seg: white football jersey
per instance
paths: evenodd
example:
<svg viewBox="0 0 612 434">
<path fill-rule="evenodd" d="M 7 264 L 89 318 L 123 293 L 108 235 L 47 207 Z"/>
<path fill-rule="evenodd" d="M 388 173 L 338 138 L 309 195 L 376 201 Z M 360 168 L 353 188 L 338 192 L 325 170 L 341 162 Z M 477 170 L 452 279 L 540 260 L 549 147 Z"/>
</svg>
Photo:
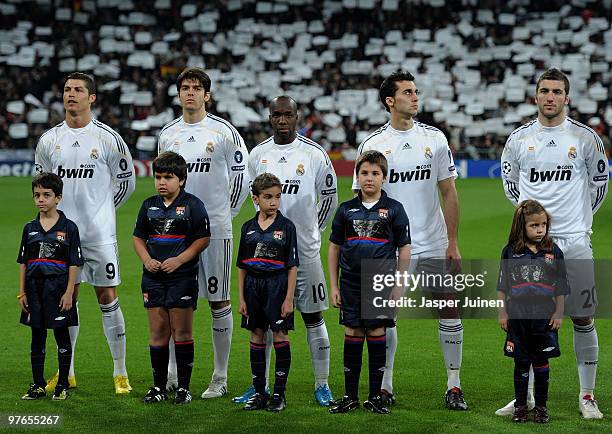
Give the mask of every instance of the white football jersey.
<svg viewBox="0 0 612 434">
<path fill-rule="evenodd" d="M 417 254 L 448 247 L 448 239 L 446 226 L 438 195 L 438 182 L 453 177 L 457 177 L 453 159 L 446 137 L 440 130 L 431 126 L 416 121 L 411 129 L 404 131 L 395 130 L 388 122 L 363 140 L 358 149 L 359 155 L 368 150 L 379 150 L 388 160 L 388 170 L 387 179 L 383 187 L 388 196 L 401 202 L 409 218 L 411 233 L 411 249 L 413 254 Z M 359 190 L 359 185 L 354 173 L 353 178 L 353 190 Z"/>
<path fill-rule="evenodd" d="M 253 148 L 249 160 L 249 176 L 252 181 L 257 175 L 267 172 L 276 175 L 283 184 L 280 211 L 296 225 L 300 264 L 312 263 L 320 258 L 321 233 L 332 218 L 338 201 L 336 189 L 337 183 L 335 171 L 325 150 L 315 142 L 299 134 L 291 144 L 277 145 L 272 137 Z"/>
<path fill-rule="evenodd" d="M 555 127 L 545 127 L 536 119 L 516 129 L 508 138 L 501 157 L 501 174 L 506 195 L 515 205 L 526 199 L 533 199 L 539 201 L 552 217 L 550 233 L 558 236 L 591 233 L 593 214 L 601 205 L 607 193 L 609 168 L 602 141 L 592 129 L 567 117 L 563 123 Z"/>
<path fill-rule="evenodd" d="M 63 179 L 63 196 L 58 208 L 78 225 L 81 245 L 90 246 L 109 244 L 116 242 L 116 225 L 115 210 L 125 202 L 135 189 L 135 177 L 132 159 L 128 147 L 120 136 L 108 126 L 94 119 L 82 128 L 75 129 L 68 127 L 65 121 L 44 133 L 40 138 L 35 153 L 36 171 L 41 172 L 52 172 L 57 174 Z"/>
<path fill-rule="evenodd" d="M 185 190 L 199 198 L 205 205 L 210 221 L 211 239 L 232 239 L 232 218 L 237 215 L 248 192 L 248 182 L 246 168 L 249 155 L 243 140 L 236 129 L 228 121 L 208 113 L 203 120 L 194 124 L 189 124 L 184 121 L 182 116 L 172 121 L 162 128 L 158 141 L 158 152 L 173 151 L 183 156 L 188 166 L 188 174 Z"/>
</svg>

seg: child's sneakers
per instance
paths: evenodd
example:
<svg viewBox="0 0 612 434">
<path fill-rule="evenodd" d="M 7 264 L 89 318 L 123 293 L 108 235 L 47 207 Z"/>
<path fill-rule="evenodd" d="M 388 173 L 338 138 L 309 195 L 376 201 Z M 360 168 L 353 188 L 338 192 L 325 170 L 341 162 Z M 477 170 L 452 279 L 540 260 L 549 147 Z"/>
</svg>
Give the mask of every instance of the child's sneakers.
<svg viewBox="0 0 612 434">
<path fill-rule="evenodd" d="M 68 395 L 67 388 L 63 386 L 59 385 L 57 385 L 54 392 L 52 396 L 52 400 L 63 400 L 67 399 Z"/>
<path fill-rule="evenodd" d="M 274 393 L 270 399 L 267 405 L 266 410 L 272 412 L 279 412 L 285 409 L 287 405 L 286 404 L 286 400 L 284 394 Z"/>
<path fill-rule="evenodd" d="M 269 395 L 266 393 L 255 393 L 246 403 L 243 409 L 247 411 L 261 410 L 266 408 L 268 403 Z"/>
<path fill-rule="evenodd" d="M 543 406 L 535 406 L 534 409 L 534 422 L 539 423 L 548 423 L 550 419 L 547 409 L 547 407 Z"/>
<path fill-rule="evenodd" d="M 176 391 L 175 395 L 174 404 L 188 404 L 192 401 L 192 397 L 191 394 L 189 390 L 184 388 L 178 388 Z"/>
<path fill-rule="evenodd" d="M 156 403 L 167 400 L 167 391 L 163 390 L 156 386 L 152 386 L 149 390 L 143 399 L 144 404 L 149 404 Z"/>
<path fill-rule="evenodd" d="M 46 397 L 45 387 L 34 384 L 31 384 L 26 394 L 22 396 L 22 400 L 34 400 Z"/>
<path fill-rule="evenodd" d="M 330 402 L 329 412 L 333 414 L 343 413 L 347 413 L 360 407 L 360 403 L 358 399 L 353 398 L 346 396 L 335 401 Z"/>
<path fill-rule="evenodd" d="M 381 414 L 386 414 L 391 413 L 389 409 L 386 405 L 383 399 L 380 395 L 375 395 L 377 396 L 372 396 L 367 399 L 363 404 L 364 408 L 374 413 Z"/>
<path fill-rule="evenodd" d="M 520 406 L 515 405 L 513 414 L 512 421 L 516 423 L 524 423 L 528 421 L 528 415 L 529 411 L 527 405 L 518 405 Z"/>
</svg>

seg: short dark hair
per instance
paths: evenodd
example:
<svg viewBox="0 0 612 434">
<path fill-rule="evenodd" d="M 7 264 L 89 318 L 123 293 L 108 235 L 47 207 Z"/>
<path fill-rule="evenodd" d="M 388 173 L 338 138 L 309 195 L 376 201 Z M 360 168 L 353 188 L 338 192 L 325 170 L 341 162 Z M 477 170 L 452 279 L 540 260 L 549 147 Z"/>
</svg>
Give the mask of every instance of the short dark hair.
<svg viewBox="0 0 612 434">
<path fill-rule="evenodd" d="M 35 177 L 32 181 L 32 193 L 34 192 L 34 188 L 38 187 L 39 188 L 50 189 L 54 192 L 55 196 L 62 196 L 63 188 L 63 182 L 61 178 L 56 174 L 48 172 L 43 172 Z"/>
<path fill-rule="evenodd" d="M 526 224 L 526 217 L 537 214 L 544 213 L 547 218 L 547 226 L 545 235 L 542 240 L 538 243 L 537 247 L 542 250 L 551 251 L 553 246 L 553 241 L 549 233 L 551 220 L 551 216 L 546 210 L 538 201 L 529 199 L 521 202 L 515 210 L 509 238 L 508 243 L 516 252 L 524 251 L 527 247 Z"/>
<path fill-rule="evenodd" d="M 210 92 L 211 86 L 211 80 L 207 73 L 203 69 L 195 67 L 190 67 L 183 70 L 179 75 L 177 79 L 177 90 L 180 94 L 180 90 L 183 80 L 194 80 L 199 82 L 204 88 L 205 92 Z"/>
<path fill-rule="evenodd" d="M 153 162 L 153 173 L 168 173 L 176 175 L 181 181 L 186 181 L 187 177 L 187 164 L 184 158 L 180 155 L 171 151 L 166 151 L 157 156 Z"/>
<path fill-rule="evenodd" d="M 393 97 L 397 91 L 397 87 L 396 83 L 402 81 L 414 81 L 415 79 L 413 75 L 409 72 L 400 70 L 393 73 L 386 78 L 382 83 L 379 89 L 379 98 L 388 113 L 390 110 L 386 102 L 386 97 Z"/>
<path fill-rule="evenodd" d="M 76 80 L 81 80 L 84 82 L 89 94 L 96 94 L 96 86 L 94 78 L 92 75 L 80 72 L 74 72 L 65 77 L 64 84 L 64 88 L 67 81 L 71 79 Z"/>
<path fill-rule="evenodd" d="M 385 178 L 387 175 L 388 169 L 388 165 L 387 160 L 384 155 L 380 152 L 375 150 L 370 150 L 365 152 L 359 156 L 356 162 L 355 169 L 355 174 L 358 175 L 360 168 L 363 163 L 367 162 L 371 164 L 375 164 L 379 166 Z"/>
<path fill-rule="evenodd" d="M 251 185 L 251 191 L 254 196 L 258 196 L 265 190 L 274 187 L 278 187 L 282 189 L 282 185 L 278 177 L 270 173 L 262 173 L 256 177 L 253 181 Z"/>
<path fill-rule="evenodd" d="M 536 85 L 536 93 L 538 92 L 541 80 L 549 80 L 562 81 L 564 82 L 565 90 L 566 95 L 568 95 L 570 90 L 570 83 L 568 77 L 560 70 L 556 68 L 550 68 L 543 73 L 538 79 Z"/>
</svg>

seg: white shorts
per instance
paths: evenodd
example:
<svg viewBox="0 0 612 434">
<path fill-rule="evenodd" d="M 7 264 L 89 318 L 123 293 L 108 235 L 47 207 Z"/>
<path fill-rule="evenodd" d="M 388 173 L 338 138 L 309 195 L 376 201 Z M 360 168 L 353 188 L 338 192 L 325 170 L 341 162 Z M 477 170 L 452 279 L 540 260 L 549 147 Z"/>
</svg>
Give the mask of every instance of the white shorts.
<svg viewBox="0 0 612 434">
<path fill-rule="evenodd" d="M 117 286 L 121 283 L 120 274 L 118 248 L 117 243 L 94 246 L 82 246 L 81 250 L 84 261 L 84 265 L 78 270 L 76 281 L 81 283 L 85 282 L 98 287 L 113 287 Z"/>
<path fill-rule="evenodd" d="M 564 256 L 570 294 L 566 296 L 565 307 L 565 313 L 573 317 L 593 317 L 598 304 L 595 283 L 595 278 L 592 246 L 588 233 L 570 237 L 553 237 L 555 242 L 563 252 Z"/>
<path fill-rule="evenodd" d="M 327 286 L 320 257 L 316 261 L 308 264 L 299 264 L 297 272 L 297 279 L 294 300 L 296 309 L 303 313 L 314 313 L 323 311 L 329 309 L 329 304 Z"/>
<path fill-rule="evenodd" d="M 445 274 L 447 270 L 445 258 L 446 258 L 446 247 L 442 247 L 437 249 L 432 250 L 413 255 L 411 255 L 410 263 L 408 271 L 409 274 L 417 274 L 422 273 L 425 275 L 430 275 Z M 446 286 L 423 286 L 420 290 L 431 292 L 453 292 L 454 288 Z M 407 290 L 405 286 L 403 290 Z"/>
<path fill-rule="evenodd" d="M 230 289 L 232 262 L 233 239 L 211 239 L 207 248 L 201 253 L 200 257 L 198 277 L 199 293 L 199 297 L 213 302 L 230 300 Z"/>
</svg>

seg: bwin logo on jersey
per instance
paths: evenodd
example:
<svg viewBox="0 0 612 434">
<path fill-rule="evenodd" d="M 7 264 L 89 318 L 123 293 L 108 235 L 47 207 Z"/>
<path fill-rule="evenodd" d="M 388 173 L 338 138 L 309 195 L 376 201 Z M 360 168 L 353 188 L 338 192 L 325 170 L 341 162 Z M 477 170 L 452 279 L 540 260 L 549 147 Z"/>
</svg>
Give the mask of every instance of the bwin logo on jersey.
<svg viewBox="0 0 612 434">
<path fill-rule="evenodd" d="M 300 185 L 300 180 L 291 180 L 287 179 L 283 184 L 281 190 L 282 194 L 298 194 L 299 189 Z"/>
<path fill-rule="evenodd" d="M 85 179 L 89 179 L 93 178 L 95 165 L 91 165 L 82 165 L 78 168 L 65 168 L 61 166 L 58 166 L 57 175 L 62 178 L 74 179 L 79 178 Z"/>
<path fill-rule="evenodd" d="M 188 162 L 187 164 L 188 172 L 190 173 L 195 172 L 202 173 L 206 173 L 210 171 L 210 158 L 204 158 L 200 159 L 197 159 L 196 162 Z"/>
<path fill-rule="evenodd" d="M 569 165 L 570 166 L 557 166 L 557 170 L 550 170 L 538 171 L 534 168 L 531 168 L 529 179 L 529 181 L 533 183 L 537 182 L 552 181 L 567 181 L 571 180 L 572 170 L 573 166 Z"/>
<path fill-rule="evenodd" d="M 389 183 L 406 182 L 414 181 L 427 180 L 431 179 L 431 165 L 424 165 L 422 166 L 416 166 L 416 170 L 402 172 L 391 169 L 389 176 Z"/>
</svg>

